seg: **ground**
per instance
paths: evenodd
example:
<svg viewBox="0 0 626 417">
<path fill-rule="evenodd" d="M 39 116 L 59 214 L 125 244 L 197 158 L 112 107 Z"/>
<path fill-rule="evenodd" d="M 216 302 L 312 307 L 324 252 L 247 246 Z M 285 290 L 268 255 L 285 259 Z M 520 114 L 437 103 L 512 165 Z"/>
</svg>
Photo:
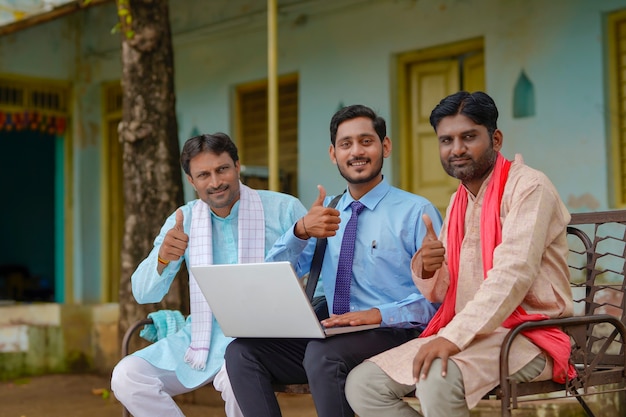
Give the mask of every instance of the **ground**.
<svg viewBox="0 0 626 417">
<path fill-rule="evenodd" d="M 68 375 L 51 375 L 23 378 L 14 381 L 0 382 L 0 417 L 122 417 L 122 405 L 109 393 L 110 381 L 107 376 L 70 374 Z M 186 417 L 225 417 L 221 397 L 210 385 L 194 392 L 176 397 Z M 545 401 L 525 406 L 513 413 L 515 417 L 535 417 L 539 415 L 546 417 L 569 416 L 574 417 L 586 415 L 575 399 L 570 398 L 559 402 Z M 316 417 L 314 406 L 310 395 L 300 395 L 279 393 L 278 398 L 284 417 Z M 500 403 L 494 400 L 484 400 L 471 413 L 472 417 L 493 417 L 500 416 Z M 614 413 L 597 413 L 606 417 L 618 415 Z M 413 406 L 418 407 L 415 399 L 407 400 Z"/>
<path fill-rule="evenodd" d="M 22 378 L 14 381 L 0 382 L 0 417 L 122 417 L 122 406 L 113 396 L 109 394 L 110 382 L 109 377 L 89 374 L 85 375 L 51 375 Z M 220 395 L 209 386 L 195 392 L 177 398 L 186 417 L 225 417 Z M 278 394 L 284 417 L 312 417 L 316 415 L 310 395 L 296 395 Z"/>
</svg>

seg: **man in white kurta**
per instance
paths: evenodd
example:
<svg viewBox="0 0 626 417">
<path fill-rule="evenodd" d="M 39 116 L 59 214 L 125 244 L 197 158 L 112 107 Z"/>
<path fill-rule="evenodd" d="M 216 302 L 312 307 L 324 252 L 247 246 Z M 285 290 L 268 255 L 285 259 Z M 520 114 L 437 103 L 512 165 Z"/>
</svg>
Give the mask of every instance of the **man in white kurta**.
<svg viewBox="0 0 626 417">
<path fill-rule="evenodd" d="M 481 247 L 481 211 L 485 204 L 485 190 L 492 179 L 495 156 L 502 146 L 502 134 L 495 126 L 496 110 L 492 125 L 484 126 L 471 119 L 481 120 L 481 105 L 496 107 L 488 96 L 462 92 L 442 100 L 443 105 L 453 106 L 439 119 L 431 120 L 439 138 L 442 163 L 450 175 L 459 178 L 467 191 L 467 207 L 465 213 L 465 234 L 460 247 L 456 299 L 453 318 L 433 335 L 418 338 L 374 357 L 350 373 L 346 389 L 348 400 L 359 416 L 415 416 L 419 414 L 400 399 L 415 389 L 425 416 L 469 416 L 469 410 L 488 392 L 499 383 L 499 357 L 501 344 L 509 329 L 502 324 L 519 305 L 529 314 L 539 313 L 551 318 L 572 316 L 572 300 L 567 263 L 566 229 L 570 216 L 554 187 L 545 175 L 525 165 L 518 155 L 511 165 L 500 199 L 501 242 L 493 252 L 493 267 L 484 275 Z M 524 336 L 517 338 L 511 349 L 510 373 L 520 380 L 546 380 L 552 378 L 552 359 Z M 443 302 L 450 283 L 447 253 L 433 269 L 432 256 L 424 260 L 425 242 L 412 261 L 413 279 L 421 293 L 431 301 Z M 446 248 L 452 203 L 448 208 L 444 225 L 439 236 L 441 249 Z"/>
</svg>

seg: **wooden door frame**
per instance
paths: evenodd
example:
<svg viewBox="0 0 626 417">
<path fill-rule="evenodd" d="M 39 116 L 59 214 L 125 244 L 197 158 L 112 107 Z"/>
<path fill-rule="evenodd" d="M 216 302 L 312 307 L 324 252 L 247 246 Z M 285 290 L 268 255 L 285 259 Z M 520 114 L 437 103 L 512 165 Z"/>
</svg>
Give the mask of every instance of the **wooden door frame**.
<svg viewBox="0 0 626 417">
<path fill-rule="evenodd" d="M 111 135 L 110 125 L 117 120 L 122 121 L 122 109 L 110 109 L 109 103 L 110 95 L 118 89 L 121 95 L 122 88 L 119 80 L 105 83 L 101 87 L 102 119 L 101 170 L 100 192 L 101 200 L 101 219 L 100 223 L 101 237 L 101 257 L 100 301 L 104 303 L 109 302 L 118 302 L 119 296 L 120 276 L 115 280 L 113 271 L 121 271 L 121 243 L 114 242 L 111 235 L 111 228 L 118 226 L 110 221 L 113 212 L 112 205 L 114 201 L 112 194 L 121 191 L 123 186 L 122 182 L 112 183 L 110 179 L 115 177 L 111 172 L 110 160 L 112 156 L 110 150 L 109 142 Z M 121 220 L 123 225 L 124 218 L 123 213 L 123 199 L 119 208 L 122 213 Z M 120 262 L 119 268 L 114 268 L 110 265 L 114 261 Z M 117 251 L 118 255 L 114 256 Z"/>
<path fill-rule="evenodd" d="M 620 67 L 619 54 L 620 56 L 617 28 L 618 21 L 626 19 L 626 9 L 610 13 L 607 20 L 607 42 L 606 46 L 607 56 L 607 67 L 608 89 L 607 93 L 609 110 L 606 117 L 609 144 L 607 158 L 612 169 L 607 173 L 609 182 L 609 193 L 614 207 L 621 208 L 626 206 L 625 178 L 626 174 L 622 167 L 624 162 L 625 156 L 626 139 L 620 127 L 623 123 L 621 119 L 626 110 L 619 92 L 619 85 L 621 81 L 619 71 Z"/>
</svg>

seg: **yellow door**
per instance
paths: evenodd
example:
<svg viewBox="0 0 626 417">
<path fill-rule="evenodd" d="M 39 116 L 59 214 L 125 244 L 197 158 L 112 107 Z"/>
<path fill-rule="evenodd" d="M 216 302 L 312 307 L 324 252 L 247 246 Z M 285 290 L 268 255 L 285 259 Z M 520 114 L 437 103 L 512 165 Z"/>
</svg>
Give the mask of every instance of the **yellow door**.
<svg viewBox="0 0 626 417">
<path fill-rule="evenodd" d="M 412 144 L 409 167 L 411 172 L 410 185 L 410 191 L 423 196 L 430 200 L 443 214 L 450 197 L 458 182 L 446 174 L 440 163 L 437 137 L 429 121 L 430 114 L 435 105 L 444 97 L 459 89 L 459 69 L 457 60 L 443 60 L 432 62 L 417 63 L 411 66 L 409 81 L 411 94 L 410 112 L 411 140 Z"/>
<path fill-rule="evenodd" d="M 481 91 L 485 90 L 484 54 L 481 51 L 464 58 L 462 63 L 464 76 L 463 79 L 463 89 L 470 92 Z"/>
<path fill-rule="evenodd" d="M 485 83 L 484 70 L 484 57 L 482 50 L 458 51 L 451 56 L 449 48 L 442 48 L 441 54 L 442 58 L 433 57 L 431 49 L 429 58 L 425 60 L 418 59 L 405 63 L 403 84 L 399 88 L 404 88 L 405 94 L 400 94 L 400 108 L 405 110 L 401 128 L 401 155 L 400 159 L 401 187 L 409 191 L 423 196 L 431 201 L 444 216 L 451 195 L 458 187 L 458 180 L 451 177 L 443 170 L 440 162 L 437 137 L 429 121 L 431 111 L 440 100 L 448 95 L 461 90 L 475 91 L 484 90 Z"/>
</svg>

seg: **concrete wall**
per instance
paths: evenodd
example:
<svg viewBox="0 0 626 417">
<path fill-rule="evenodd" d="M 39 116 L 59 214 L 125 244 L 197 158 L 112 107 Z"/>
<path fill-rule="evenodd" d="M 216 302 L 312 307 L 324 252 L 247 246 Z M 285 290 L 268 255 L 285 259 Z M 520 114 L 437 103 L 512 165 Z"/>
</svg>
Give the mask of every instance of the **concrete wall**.
<svg viewBox="0 0 626 417">
<path fill-rule="evenodd" d="M 3 305 L 0 309 L 0 381 L 31 375 L 70 372 L 83 372 L 87 371 L 108 374 L 119 359 L 120 343 L 118 336 L 118 326 L 119 308 L 117 304 L 108 304 L 88 306 L 74 306 L 49 303 L 27 305 Z"/>
</svg>

